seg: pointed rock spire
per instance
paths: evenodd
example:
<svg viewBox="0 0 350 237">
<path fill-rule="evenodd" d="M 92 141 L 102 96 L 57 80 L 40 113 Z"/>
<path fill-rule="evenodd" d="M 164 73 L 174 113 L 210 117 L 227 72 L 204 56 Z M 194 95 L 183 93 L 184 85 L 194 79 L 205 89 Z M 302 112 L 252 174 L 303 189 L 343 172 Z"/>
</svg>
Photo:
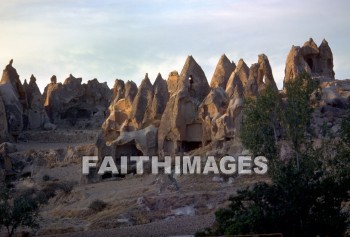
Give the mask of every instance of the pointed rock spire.
<svg viewBox="0 0 350 237">
<path fill-rule="evenodd" d="M 151 103 L 153 98 L 153 87 L 151 83 L 147 73 L 146 73 L 145 77 L 141 83 L 136 96 L 133 102 L 131 111 L 130 118 L 134 123 L 133 126 L 136 128 L 140 128 L 142 122 L 144 118 L 147 108 Z"/>
<path fill-rule="evenodd" d="M 226 88 L 227 83 L 230 76 L 234 70 L 235 70 L 236 66 L 232 61 L 232 64 L 225 54 L 223 54 L 220 58 L 218 62 L 212 78 L 211 81 L 210 86 L 213 88 L 219 87 Z"/>
<path fill-rule="evenodd" d="M 180 75 L 180 81 L 179 85 L 178 90 L 187 90 L 189 91 L 191 96 L 196 99 L 200 102 L 207 96 L 210 90 L 210 88 L 207 79 L 203 70 L 202 69 L 194 59 L 192 56 L 188 56 L 185 63 Z"/>
</svg>

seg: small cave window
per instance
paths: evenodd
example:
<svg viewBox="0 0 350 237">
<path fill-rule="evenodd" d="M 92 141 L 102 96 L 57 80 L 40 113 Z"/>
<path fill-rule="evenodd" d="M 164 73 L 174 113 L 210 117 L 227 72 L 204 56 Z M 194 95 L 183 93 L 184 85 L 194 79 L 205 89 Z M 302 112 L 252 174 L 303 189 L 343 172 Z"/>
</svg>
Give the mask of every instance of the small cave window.
<svg viewBox="0 0 350 237">
<path fill-rule="evenodd" d="M 190 84 L 191 86 L 194 82 L 193 76 L 191 74 L 188 79 L 189 79 Z"/>
<path fill-rule="evenodd" d="M 314 72 L 314 68 L 313 59 L 309 57 L 307 58 L 305 58 L 305 60 L 310 68 L 312 72 Z"/>
</svg>

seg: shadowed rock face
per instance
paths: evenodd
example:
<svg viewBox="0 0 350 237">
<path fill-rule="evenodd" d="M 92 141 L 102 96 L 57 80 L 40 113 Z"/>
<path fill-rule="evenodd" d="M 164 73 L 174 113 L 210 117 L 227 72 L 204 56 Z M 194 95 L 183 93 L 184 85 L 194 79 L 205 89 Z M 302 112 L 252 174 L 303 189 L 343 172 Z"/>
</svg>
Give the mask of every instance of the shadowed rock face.
<svg viewBox="0 0 350 237">
<path fill-rule="evenodd" d="M 106 83 L 99 83 L 97 79 L 91 80 L 86 84 L 82 84 L 82 78 L 75 78 L 74 76 L 70 75 L 63 84 L 59 83 L 58 84 L 55 76 L 51 77 L 51 82 L 45 89 L 44 95 L 45 97 L 45 108 L 52 122 L 64 126 L 74 126 L 79 121 L 86 119 L 90 120 L 90 123 L 85 126 L 100 126 L 103 122 L 105 118 L 105 111 L 110 101 L 112 94 Z"/>
<path fill-rule="evenodd" d="M 24 111 L 27 107 L 27 97 L 24 89 L 19 79 L 19 74 L 18 76 L 16 69 L 12 65 L 12 59 L 10 63 L 3 71 L 2 78 L 0 84 L 0 94 L 2 97 L 3 102 L 5 106 L 9 134 L 16 137 L 20 134 L 23 129 L 24 125 L 23 120 L 24 115 Z"/>
<path fill-rule="evenodd" d="M 220 58 L 215 70 L 213 76 L 211 80 L 210 87 L 213 88 L 221 87 L 224 89 L 225 89 L 230 76 L 237 66 L 233 63 L 235 62 L 230 62 L 230 61 L 224 53 Z"/>
<path fill-rule="evenodd" d="M 27 96 L 28 102 L 28 109 L 27 113 L 28 117 L 28 124 L 24 125 L 29 129 L 39 129 L 44 127 L 45 123 L 48 123 L 49 121 L 44 105 L 44 99 L 36 83 L 36 79 L 32 74 L 28 85 L 26 81 L 23 85 L 25 91 Z"/>
<path fill-rule="evenodd" d="M 10 62 L 3 71 L 3 74 L 1 79 L 0 84 L 3 84 L 10 83 L 14 89 L 15 92 L 19 100 L 23 107 L 24 108 L 28 107 L 27 106 L 27 98 L 22 84 L 19 78 L 19 76 L 15 68 L 12 66 L 13 60 L 10 61 Z"/>
<path fill-rule="evenodd" d="M 130 119 L 133 127 L 137 128 L 141 128 L 142 126 L 142 122 L 145 116 L 148 107 L 150 107 L 152 102 L 154 92 L 153 87 L 148 76 L 148 74 L 147 73 L 145 77 L 142 81 L 132 105 L 132 111 L 131 109 Z"/>
<path fill-rule="evenodd" d="M 153 86 L 154 95 L 151 103 L 148 107 L 143 121 L 144 126 L 147 126 L 151 124 L 160 120 L 163 113 L 165 109 L 167 103 L 169 99 L 169 95 L 167 83 L 162 77 L 161 74 L 158 74 Z"/>
<path fill-rule="evenodd" d="M 4 104 L 1 95 L 0 98 L 0 143 L 2 143 L 8 140 L 8 130 L 7 121 L 5 105 Z"/>
<path fill-rule="evenodd" d="M 128 81 L 125 85 L 125 98 L 130 106 L 131 106 L 135 98 L 138 91 L 138 87 L 137 86 L 133 81 Z"/>
<path fill-rule="evenodd" d="M 284 82 L 291 80 L 298 76 L 300 73 L 305 72 L 310 73 L 312 77 L 327 81 L 334 80 L 335 74 L 333 70 L 333 55 L 327 41 L 324 39 L 318 48 L 315 43 L 311 37 L 302 47 L 297 46 L 293 46 L 288 55 L 286 60 L 285 77 Z"/>
</svg>

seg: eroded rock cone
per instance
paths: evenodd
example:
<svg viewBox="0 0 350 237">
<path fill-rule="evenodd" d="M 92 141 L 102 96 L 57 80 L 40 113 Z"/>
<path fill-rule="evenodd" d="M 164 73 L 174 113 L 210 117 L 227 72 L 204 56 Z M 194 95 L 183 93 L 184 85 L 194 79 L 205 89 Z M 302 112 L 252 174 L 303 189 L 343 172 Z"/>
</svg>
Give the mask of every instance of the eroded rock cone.
<svg viewBox="0 0 350 237">
<path fill-rule="evenodd" d="M 249 68 L 246 63 L 245 63 L 243 59 L 240 59 L 235 70 L 234 71 L 238 76 L 241 81 L 243 86 L 245 87 L 248 81 L 249 77 Z"/>
<path fill-rule="evenodd" d="M 15 68 L 12 65 L 13 61 L 12 58 L 10 62 L 3 71 L 3 74 L 0 83 L 1 84 L 11 83 L 11 84 L 15 91 L 19 100 L 23 107 L 24 108 L 28 107 L 27 106 L 27 98 L 22 84 L 19 78 L 19 76 Z"/>
<path fill-rule="evenodd" d="M 152 102 L 154 91 L 153 92 L 153 87 L 148 76 L 148 74 L 147 73 L 145 77 L 142 81 L 132 105 L 132 108 L 130 116 L 130 120 L 132 121 L 132 125 L 136 128 L 141 128 L 142 126 L 142 122 L 146 113 L 148 106 L 150 106 Z"/>
<path fill-rule="evenodd" d="M 224 89 L 225 89 L 230 76 L 234 70 L 235 70 L 236 66 L 234 63 L 229 60 L 225 54 L 223 54 L 220 58 L 215 70 L 212 78 L 210 83 L 210 87 L 213 88 L 221 87 Z"/>
<path fill-rule="evenodd" d="M 44 105 L 44 99 L 36 83 L 36 78 L 32 74 L 28 85 L 25 81 L 24 85 L 23 85 L 27 96 L 28 102 L 28 123 L 27 128 L 30 129 L 39 129 L 44 127 L 45 123 L 48 123 L 49 121 Z"/>
<path fill-rule="evenodd" d="M 192 56 L 188 56 L 180 75 L 180 79 L 177 91 L 181 90 L 185 90 L 184 89 L 189 91 L 191 97 L 195 98 L 199 103 L 203 101 L 203 99 L 207 96 L 210 91 L 210 88 L 206 77 L 204 72 L 200 66 L 197 63 Z"/>
<path fill-rule="evenodd" d="M 197 146 L 202 143 L 203 139 L 202 132 L 202 125 L 198 116 L 198 108 L 200 104 L 209 93 L 210 89 L 207 79 L 203 71 L 191 55 L 189 56 L 186 61 L 181 73 L 176 92 L 172 92 L 171 96 L 166 106 L 165 110 L 161 119 L 158 131 L 158 147 L 160 156 L 167 154 L 173 155 L 181 151 L 181 152 L 186 151 L 190 147 Z"/>
<path fill-rule="evenodd" d="M 2 78 L 0 82 L 0 94 L 2 97 L 3 102 L 5 106 L 8 125 L 9 134 L 16 138 L 22 131 L 24 127 L 23 116 L 24 118 L 24 112 L 27 108 L 27 97 L 24 89 L 19 79 L 19 75 L 17 73 L 16 69 L 12 65 L 12 61 L 3 71 Z"/>
<path fill-rule="evenodd" d="M 160 73 L 159 73 L 154 83 L 153 87 L 154 95 L 152 101 L 150 105 L 147 109 L 143 122 L 144 126 L 149 126 L 147 125 L 153 124 L 160 120 L 163 113 L 165 109 L 167 103 L 169 99 L 169 95 L 167 83 L 162 77 Z"/>
</svg>

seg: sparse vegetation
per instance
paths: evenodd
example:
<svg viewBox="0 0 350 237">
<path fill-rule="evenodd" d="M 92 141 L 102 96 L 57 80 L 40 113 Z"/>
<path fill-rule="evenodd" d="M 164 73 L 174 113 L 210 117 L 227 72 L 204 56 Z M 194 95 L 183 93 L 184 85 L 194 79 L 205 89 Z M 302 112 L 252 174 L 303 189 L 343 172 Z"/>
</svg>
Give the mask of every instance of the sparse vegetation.
<svg viewBox="0 0 350 237">
<path fill-rule="evenodd" d="M 69 181 L 64 181 L 60 182 L 56 182 L 48 183 L 45 188 L 42 189 L 42 192 L 46 195 L 47 199 L 49 199 L 56 196 L 57 195 L 57 191 L 61 191 L 65 193 L 65 194 L 69 194 L 73 189 L 74 187 L 74 183 Z"/>
<path fill-rule="evenodd" d="M 9 237 L 14 236 L 16 230 L 20 227 L 27 227 L 33 229 L 39 228 L 38 217 L 38 205 L 36 201 L 28 197 L 27 195 L 11 196 L 8 190 L 4 188 L 1 188 L 0 193 L 0 232 L 2 227 L 5 227 L 7 231 Z"/>
<path fill-rule="evenodd" d="M 89 205 L 89 209 L 95 212 L 99 212 L 103 210 L 107 207 L 107 203 L 99 199 L 96 200 L 95 200 Z"/>
</svg>

